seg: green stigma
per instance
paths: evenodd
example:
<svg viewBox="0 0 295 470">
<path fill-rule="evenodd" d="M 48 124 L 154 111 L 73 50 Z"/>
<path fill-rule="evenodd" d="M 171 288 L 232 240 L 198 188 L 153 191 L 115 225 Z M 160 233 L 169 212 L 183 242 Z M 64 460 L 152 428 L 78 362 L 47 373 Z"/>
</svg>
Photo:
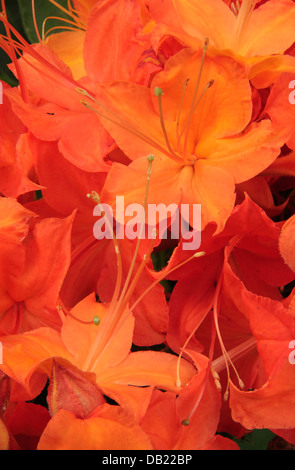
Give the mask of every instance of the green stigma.
<svg viewBox="0 0 295 470">
<path fill-rule="evenodd" d="M 155 96 L 159 97 L 164 94 L 163 90 L 159 87 L 155 87 L 154 90 L 154 92 Z"/>
<path fill-rule="evenodd" d="M 190 424 L 190 420 L 188 419 L 184 419 L 181 424 L 184 426 L 189 426 Z"/>
</svg>

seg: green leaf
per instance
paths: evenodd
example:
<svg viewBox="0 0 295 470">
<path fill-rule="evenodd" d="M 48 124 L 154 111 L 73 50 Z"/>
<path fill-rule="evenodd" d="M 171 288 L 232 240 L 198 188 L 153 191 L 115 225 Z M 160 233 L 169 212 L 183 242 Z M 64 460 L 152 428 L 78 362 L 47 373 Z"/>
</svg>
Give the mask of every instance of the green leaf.
<svg viewBox="0 0 295 470">
<path fill-rule="evenodd" d="M 43 23 L 46 18 L 52 17 L 65 18 L 69 19 L 69 16 L 54 5 L 48 0 L 35 0 L 35 6 L 36 20 L 40 37 L 42 34 L 42 29 Z M 18 0 L 18 3 L 23 26 L 30 43 L 36 43 L 38 39 L 35 29 L 32 11 L 31 1 L 27 0 Z M 46 22 L 46 31 L 55 26 L 66 26 L 61 20 L 51 19 Z M 67 0 L 58 0 L 55 2 L 67 9 Z"/>
<path fill-rule="evenodd" d="M 20 34 L 26 38 L 24 28 L 23 30 L 22 21 L 18 5 L 18 0 L 11 0 L 8 2 L 6 2 L 7 17 L 10 23 Z M 17 81 L 14 76 L 10 71 L 7 66 L 11 61 L 10 57 L 0 48 L 0 80 L 4 81 L 10 85 L 13 86 L 17 85 Z M 6 36 L 6 31 L 4 25 L 0 22 L 0 34 Z M 0 12 L 2 9 L 0 6 Z"/>
<path fill-rule="evenodd" d="M 267 450 L 269 442 L 273 439 L 275 435 L 270 431 L 266 429 L 262 429 L 260 430 L 256 430 L 246 435 L 242 438 L 237 440 L 236 441 L 239 446 L 241 450 Z"/>
</svg>

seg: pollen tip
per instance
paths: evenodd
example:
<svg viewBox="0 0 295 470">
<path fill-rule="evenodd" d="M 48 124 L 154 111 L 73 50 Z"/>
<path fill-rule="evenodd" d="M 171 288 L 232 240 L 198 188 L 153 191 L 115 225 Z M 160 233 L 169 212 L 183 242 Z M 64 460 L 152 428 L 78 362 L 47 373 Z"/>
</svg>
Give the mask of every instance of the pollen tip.
<svg viewBox="0 0 295 470">
<path fill-rule="evenodd" d="M 182 385 L 180 379 L 177 379 L 176 382 L 176 387 L 181 387 Z"/>
<path fill-rule="evenodd" d="M 200 252 L 196 252 L 193 256 L 196 258 L 201 257 L 207 254 L 205 253 L 207 252 L 201 251 Z"/>
<path fill-rule="evenodd" d="M 90 110 L 91 106 L 88 102 L 84 100 L 80 100 L 80 103 L 87 108 L 89 108 Z"/>
<path fill-rule="evenodd" d="M 97 192 L 93 191 L 92 192 L 87 194 L 87 197 L 93 200 L 98 204 L 100 204 L 100 198 Z"/>
<path fill-rule="evenodd" d="M 77 92 L 86 96 L 87 94 L 87 92 L 83 89 L 79 87 L 76 87 L 75 89 Z"/>
<path fill-rule="evenodd" d="M 229 397 L 229 393 L 227 390 L 224 394 L 223 398 L 224 402 L 227 402 Z"/>
<path fill-rule="evenodd" d="M 244 382 L 240 379 L 239 380 L 239 385 L 242 390 L 245 388 Z"/>
<path fill-rule="evenodd" d="M 213 79 L 209 81 L 208 84 L 208 88 L 210 88 L 214 83 L 214 79 Z"/>
<path fill-rule="evenodd" d="M 93 321 L 94 325 L 97 326 L 100 324 L 100 318 L 98 316 L 94 316 Z"/>
<path fill-rule="evenodd" d="M 190 420 L 189 419 L 185 419 L 180 423 L 184 426 L 189 426 L 190 424 Z"/>
<path fill-rule="evenodd" d="M 148 162 L 153 162 L 155 158 L 154 155 L 150 154 L 150 156 L 149 154 L 147 158 Z"/>
<path fill-rule="evenodd" d="M 155 87 L 154 90 L 154 92 L 155 96 L 159 97 L 163 95 L 164 94 L 163 90 L 159 87 Z"/>
</svg>

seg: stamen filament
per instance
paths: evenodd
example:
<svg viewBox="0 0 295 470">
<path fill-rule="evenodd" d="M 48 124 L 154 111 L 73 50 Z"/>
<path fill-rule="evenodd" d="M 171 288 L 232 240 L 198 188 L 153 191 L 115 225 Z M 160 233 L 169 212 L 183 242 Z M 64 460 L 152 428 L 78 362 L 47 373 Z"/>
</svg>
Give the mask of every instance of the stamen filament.
<svg viewBox="0 0 295 470">
<path fill-rule="evenodd" d="M 189 342 L 192 338 L 196 332 L 197 328 L 198 330 L 199 325 L 197 325 L 190 334 L 181 349 L 181 351 L 179 355 L 178 356 L 177 367 L 176 378 L 177 376 L 176 382 L 176 386 L 181 387 L 180 372 L 180 364 L 181 358 Z M 212 307 L 211 305 L 208 309 L 208 311 L 210 311 Z"/>
<path fill-rule="evenodd" d="M 181 133 L 180 138 L 185 130 L 186 130 L 185 137 L 184 148 L 183 152 L 185 157 L 186 155 L 187 147 L 188 135 L 191 122 L 194 112 L 195 102 L 199 88 L 201 78 L 205 59 L 206 52 L 209 44 L 209 40 L 210 39 L 206 38 L 204 43 L 203 50 L 199 72 L 197 81 L 195 89 L 188 118 Z"/>
<path fill-rule="evenodd" d="M 14 63 L 16 69 L 20 84 L 21 88 L 21 92 L 26 93 L 26 89 L 22 89 L 23 78 L 22 80 L 22 71 L 15 56 L 15 52 L 16 50 L 23 60 L 27 62 L 29 66 L 30 66 L 39 72 L 39 73 L 44 74 L 44 71 L 40 70 L 36 65 L 34 65 L 25 58 L 25 56 L 21 56 L 20 51 L 29 53 L 36 61 L 46 66 L 47 68 L 47 72 L 52 71 L 54 74 L 54 78 L 47 74 L 47 78 L 53 79 L 56 83 L 56 76 L 60 79 L 62 84 L 66 86 L 77 86 L 76 82 L 70 77 L 66 76 L 56 67 L 41 56 L 18 32 L 7 20 L 5 14 L 0 16 L 0 20 L 5 26 L 7 34 L 7 40 L 9 45 L 13 46 L 8 54 L 11 58 Z M 18 44 L 15 40 L 12 40 L 11 36 L 10 31 L 13 33 L 19 42 Z M 4 0 L 1 0 L 2 4 L 2 8 L 5 8 L 5 4 Z M 24 101 L 26 101 L 24 97 Z"/>
<path fill-rule="evenodd" d="M 131 125 L 112 112 L 105 106 L 90 95 L 82 89 L 84 95 L 87 96 L 97 103 L 100 106 L 107 111 L 110 115 L 116 117 L 114 118 L 121 122 L 118 122 L 105 114 L 99 111 L 88 103 L 87 101 L 81 99 L 81 104 L 87 108 L 93 111 L 105 119 L 120 127 L 125 130 L 139 138 L 143 141 L 147 143 L 167 156 L 170 157 L 170 153 L 162 147 L 155 141 L 146 135 L 139 131 Z M 81 93 L 81 88 L 76 88 L 77 92 Z"/>
<path fill-rule="evenodd" d="M 127 276 L 124 287 L 123 288 L 118 302 L 122 301 L 125 295 L 134 268 L 140 244 L 143 231 L 145 224 L 145 217 L 147 206 L 147 202 L 151 175 L 152 163 L 154 159 L 152 155 L 148 157 L 148 165 L 147 178 L 145 194 L 143 209 L 143 217 L 141 222 L 139 234 L 135 249 L 133 256 Z"/>
<path fill-rule="evenodd" d="M 118 242 L 114 233 L 113 227 L 111 225 L 107 217 L 104 216 L 105 221 L 107 226 L 109 230 L 112 235 L 117 261 L 117 278 L 114 292 L 110 306 L 111 310 L 117 301 L 122 281 L 122 273 L 123 271 L 122 266 L 122 262 L 121 253 L 119 247 Z M 92 193 L 87 195 L 87 196 L 95 201 L 99 207 L 101 211 L 101 213 L 104 213 L 101 203 L 99 195 L 94 191 L 92 191 Z"/>
<path fill-rule="evenodd" d="M 28 93 L 26 88 L 24 85 L 24 80 L 22 71 L 20 67 L 15 53 L 14 42 L 11 36 L 11 30 L 14 30 L 10 24 L 7 19 L 7 14 L 6 9 L 5 0 L 1 0 L 2 10 L 2 14 L 0 15 L 0 19 L 4 24 L 5 29 L 9 46 L 9 51 L 8 55 L 9 55 L 15 67 L 17 74 L 20 87 L 21 96 L 25 102 L 28 102 Z"/>
<path fill-rule="evenodd" d="M 80 319 L 76 317 L 72 313 L 63 303 L 59 297 L 59 301 L 58 302 L 59 304 L 57 308 L 59 312 L 61 310 L 63 313 L 72 318 L 76 321 L 82 324 L 87 325 L 88 325 L 93 323 L 93 320 L 89 321 L 85 321 Z"/>
<path fill-rule="evenodd" d="M 142 298 L 150 292 L 153 288 L 156 285 L 166 278 L 167 276 L 171 274 L 176 270 L 183 266 L 187 263 L 194 259 L 205 255 L 205 252 L 201 251 L 203 252 L 197 252 L 193 255 L 176 266 L 167 271 L 152 283 L 140 296 L 136 301 L 129 309 L 130 312 L 132 312 L 142 299 Z"/>
<path fill-rule="evenodd" d="M 189 78 L 185 80 L 185 81 L 182 93 L 180 104 L 178 112 L 176 127 L 177 143 L 177 151 L 179 151 L 179 145 L 180 141 L 179 132 L 180 119 L 182 111 L 185 94 L 188 83 L 189 82 Z"/>
<path fill-rule="evenodd" d="M 73 21 L 62 18 L 51 16 L 52 17 L 48 17 L 43 21 L 42 28 L 42 40 L 44 41 L 49 34 L 54 30 L 60 29 L 74 31 L 85 30 L 85 28 L 82 28 L 74 22 Z M 63 25 L 51 27 L 48 31 L 45 32 L 45 27 L 47 22 L 52 19 L 59 20 L 70 25 L 72 25 L 72 27 Z"/>
<path fill-rule="evenodd" d="M 156 87 L 154 91 L 156 96 L 157 96 L 158 102 L 159 111 L 161 127 L 163 132 L 167 147 L 170 153 L 170 157 L 175 161 L 183 163 L 183 159 L 176 154 L 172 148 L 169 139 L 166 129 L 163 114 L 162 99 L 163 91 L 160 87 Z"/>
<path fill-rule="evenodd" d="M 77 24 L 81 24 L 80 17 L 73 13 L 73 9 L 68 9 L 68 10 L 54 0 L 48 0 L 48 1 L 64 13 L 72 18 Z"/>
<path fill-rule="evenodd" d="M 230 360 L 236 360 L 255 347 L 257 343 L 257 341 L 255 337 L 251 337 L 242 343 L 227 351 L 227 355 L 232 359 Z M 212 362 L 212 365 L 217 373 L 221 372 L 224 369 L 225 365 L 225 359 L 223 355 L 222 355 L 216 359 Z"/>
<path fill-rule="evenodd" d="M 37 23 L 36 17 L 35 4 L 35 0 L 32 0 L 32 13 L 34 26 L 35 30 L 39 43 L 43 42 L 42 41 L 42 39 L 41 39 Z"/>
<path fill-rule="evenodd" d="M 106 348 L 107 348 L 112 336 L 116 330 L 120 318 L 124 312 L 125 306 L 124 299 L 134 267 L 136 260 L 140 244 L 142 231 L 144 227 L 150 179 L 151 173 L 152 163 L 154 160 L 154 155 L 150 155 L 147 157 L 148 163 L 147 180 L 145 193 L 143 217 L 141 224 L 140 231 L 135 250 L 127 276 L 119 299 L 117 299 L 119 291 L 117 285 L 110 305 L 108 310 L 108 314 L 104 321 L 102 330 L 94 342 L 85 361 L 84 368 L 87 370 L 95 370 L 96 365 Z M 95 198 L 98 202 L 99 199 Z M 121 278 L 120 283 L 121 285 Z"/>
</svg>

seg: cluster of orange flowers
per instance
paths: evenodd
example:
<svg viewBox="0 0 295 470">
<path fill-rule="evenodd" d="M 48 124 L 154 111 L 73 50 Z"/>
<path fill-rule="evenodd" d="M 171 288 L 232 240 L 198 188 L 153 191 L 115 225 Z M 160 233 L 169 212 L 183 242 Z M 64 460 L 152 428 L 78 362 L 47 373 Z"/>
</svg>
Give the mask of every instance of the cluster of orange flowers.
<svg viewBox="0 0 295 470">
<path fill-rule="evenodd" d="M 37 31 L 39 43 L 29 44 L 7 20 L 4 0 L 0 19 L 7 31 L 0 39 L 1 48 L 11 57 L 10 68 L 19 81 L 15 88 L 3 83 L 3 102 L 0 106 L 0 407 L 0 449 L 238 450 L 235 440 L 255 429 L 267 429 L 295 445 L 295 115 L 295 4 L 293 0 L 235 1 L 209 0 L 69 0 L 62 32 Z M 117 195 L 124 196 L 125 204 L 201 205 L 201 243 L 197 251 L 184 250 L 184 238 L 163 237 L 159 230 L 150 240 L 140 236 L 94 238 L 94 208 L 106 203 L 115 210 Z"/>
</svg>

